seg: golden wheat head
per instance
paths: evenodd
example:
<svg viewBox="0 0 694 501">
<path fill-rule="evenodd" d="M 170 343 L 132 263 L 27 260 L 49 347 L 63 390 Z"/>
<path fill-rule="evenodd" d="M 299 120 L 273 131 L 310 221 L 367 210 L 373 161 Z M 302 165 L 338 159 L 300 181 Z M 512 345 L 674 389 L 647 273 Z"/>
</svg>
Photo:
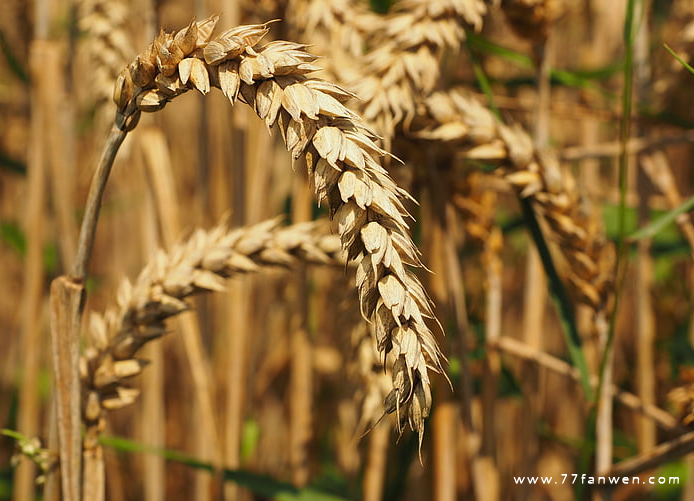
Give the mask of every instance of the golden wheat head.
<svg viewBox="0 0 694 501">
<path fill-rule="evenodd" d="M 159 110 L 179 94 L 193 88 L 205 94 L 213 87 L 219 87 L 233 105 L 238 99 L 251 106 L 270 129 L 278 128 L 293 159 L 304 161 L 319 202 L 327 204 L 332 218 L 336 220 L 341 242 L 349 260 L 357 260 L 356 282 L 363 316 L 374 323 L 379 351 L 394 358 L 392 391 L 385 400 L 385 411 L 397 413 L 400 427 L 407 423 L 422 436 L 431 405 L 429 369 L 442 373 L 443 356 L 425 319 L 433 317 L 431 302 L 418 279 L 407 267 L 422 267 L 419 254 L 408 233 L 408 213 L 402 202 L 410 196 L 397 186 L 378 160 L 388 154 L 375 144 L 375 136 L 361 122 L 360 118 L 341 103 L 354 96 L 334 84 L 306 75 L 318 68 L 313 65 L 315 57 L 306 52 L 304 45 L 286 41 L 273 41 L 261 47 L 256 46 L 268 31 L 268 24 L 240 26 L 213 37 L 217 15 L 190 25 L 177 33 L 160 33 L 144 54 L 138 56 L 119 77 L 113 94 L 117 109 L 116 125 L 124 130 L 135 128 L 140 113 Z"/>
</svg>

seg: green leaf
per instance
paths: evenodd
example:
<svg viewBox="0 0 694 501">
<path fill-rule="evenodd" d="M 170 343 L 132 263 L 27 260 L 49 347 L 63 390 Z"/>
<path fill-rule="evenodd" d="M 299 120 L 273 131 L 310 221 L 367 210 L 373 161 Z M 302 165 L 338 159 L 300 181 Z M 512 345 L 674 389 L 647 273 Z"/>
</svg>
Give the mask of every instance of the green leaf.
<svg viewBox="0 0 694 501">
<path fill-rule="evenodd" d="M 20 256 L 24 256 L 26 253 L 26 242 L 24 234 L 21 229 L 17 224 L 9 222 L 2 222 L 0 225 L 0 240 L 4 241 L 8 246 L 17 252 Z"/>
<path fill-rule="evenodd" d="M 247 419 L 244 423 L 242 431 L 241 450 L 241 457 L 243 461 L 250 459 L 256 451 L 260 436 L 260 428 L 256 420 L 252 419 Z"/>
<path fill-rule="evenodd" d="M 270 476 L 243 470 L 224 469 L 223 474 L 224 481 L 231 481 L 259 496 L 280 501 L 351 501 L 346 498 L 323 492 L 317 489 L 309 487 L 303 488 L 298 488 L 288 483 L 279 481 Z M 105 446 L 121 452 L 154 454 L 170 461 L 186 465 L 192 468 L 213 472 L 213 465 L 180 452 L 167 449 L 148 446 L 122 437 L 102 436 L 99 442 Z"/>
<path fill-rule="evenodd" d="M 663 499 L 667 500 L 672 499 L 680 499 L 689 475 L 688 472 L 689 470 L 684 461 L 677 461 L 663 465 L 653 474 L 655 486 L 654 489 L 658 499 Z M 650 478 L 645 480 L 650 481 Z M 664 480 L 664 483 L 659 483 Z"/>
<path fill-rule="evenodd" d="M 14 439 L 18 441 L 23 440 L 27 440 L 27 437 L 26 437 L 22 434 L 16 431 L 8 429 L 2 429 L 1 431 L 0 429 L 0 434 Z"/>
<path fill-rule="evenodd" d="M 670 224 L 674 222 L 679 215 L 694 209 L 694 195 L 678 207 L 666 213 L 662 216 L 653 221 L 644 227 L 633 233 L 628 238 L 629 241 L 637 241 L 646 238 L 651 238 L 660 232 Z"/>
<path fill-rule="evenodd" d="M 664 46 L 668 52 L 684 66 L 689 72 L 694 74 L 694 68 L 691 66 L 682 58 L 678 55 L 665 43 L 664 42 Z"/>
<path fill-rule="evenodd" d="M 391 4 L 391 0 L 370 0 L 369 3 L 371 10 L 378 13 L 383 14 L 387 13 L 389 11 Z"/>
<path fill-rule="evenodd" d="M 0 167 L 8 171 L 13 173 L 22 175 L 26 175 L 26 167 L 24 163 L 9 156 L 0 149 Z"/>
<path fill-rule="evenodd" d="M 0 30 L 0 47 L 10 69 L 23 83 L 28 84 L 30 81 L 28 74 L 24 69 L 20 63 L 20 61 L 13 52 L 6 39 L 3 32 Z"/>
</svg>

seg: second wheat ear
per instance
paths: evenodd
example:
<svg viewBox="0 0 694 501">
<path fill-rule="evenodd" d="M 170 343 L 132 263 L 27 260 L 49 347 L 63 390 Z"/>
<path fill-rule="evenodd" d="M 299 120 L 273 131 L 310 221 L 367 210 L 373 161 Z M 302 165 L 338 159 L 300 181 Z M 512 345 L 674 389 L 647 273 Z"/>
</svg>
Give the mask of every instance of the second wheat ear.
<svg viewBox="0 0 694 501">
<path fill-rule="evenodd" d="M 425 319 L 434 319 L 431 302 L 419 280 L 409 267 L 421 267 L 420 254 L 409 235 L 407 221 L 410 217 L 403 203 L 411 197 L 395 183 L 378 161 L 389 154 L 375 143 L 376 137 L 343 102 L 355 96 L 332 83 L 307 75 L 319 68 L 313 64 L 316 57 L 308 53 L 304 45 L 287 41 L 272 41 L 263 46 L 257 46 L 269 30 L 268 23 L 236 27 L 213 37 L 218 15 L 200 21 L 193 21 L 184 29 L 174 33 L 161 32 L 144 53 L 137 56 L 119 76 L 114 89 L 114 98 L 117 108 L 114 135 L 119 138 L 136 127 L 141 113 L 158 111 L 177 96 L 194 89 L 206 95 L 213 86 L 221 89 L 233 106 L 238 100 L 250 106 L 269 129 L 278 129 L 293 160 L 305 163 L 319 203 L 325 203 L 337 225 L 342 247 L 348 259 L 357 262 L 356 280 L 362 315 L 374 325 L 379 351 L 393 360 L 393 386 L 384 403 L 386 412 L 396 412 L 400 431 L 407 424 L 422 437 L 431 406 L 429 370 L 443 372 L 443 356 Z"/>
</svg>

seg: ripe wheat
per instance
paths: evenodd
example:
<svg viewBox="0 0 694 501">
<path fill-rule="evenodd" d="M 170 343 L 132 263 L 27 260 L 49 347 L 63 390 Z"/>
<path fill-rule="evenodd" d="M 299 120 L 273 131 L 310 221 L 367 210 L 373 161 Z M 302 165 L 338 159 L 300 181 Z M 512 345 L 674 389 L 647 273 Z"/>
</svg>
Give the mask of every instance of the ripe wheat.
<svg viewBox="0 0 694 501">
<path fill-rule="evenodd" d="M 486 9 L 485 3 L 478 0 L 408 0 L 397 3 L 393 13 L 383 18 L 373 33 L 371 42 L 374 49 L 366 54 L 355 79 L 347 84 L 363 101 L 363 118 L 373 124 L 379 133 L 391 137 L 399 124 L 409 125 L 417 113 L 417 104 L 434 89 L 440 79 L 442 51 L 446 49 L 457 51 L 465 39 L 465 25 L 480 29 Z"/>
<path fill-rule="evenodd" d="M 420 137 L 442 141 L 461 142 L 468 158 L 500 163 L 504 166 L 497 171 L 524 197 L 531 197 L 540 208 L 568 264 L 568 279 L 579 300 L 588 305 L 595 311 L 606 311 L 611 293 L 614 249 L 607 241 L 600 220 L 576 188 L 575 181 L 569 173 L 561 169 L 555 156 L 549 152 L 539 151 L 535 148 L 529 135 L 520 126 L 508 126 L 498 122 L 490 110 L 459 89 L 444 93 L 434 93 L 425 101 L 431 117 L 429 127 L 419 132 Z"/>
<path fill-rule="evenodd" d="M 91 76 L 89 91 L 99 114 L 105 113 L 105 106 L 110 100 L 113 84 L 117 77 L 121 67 L 126 64 L 133 51 L 125 26 L 127 22 L 127 7 L 121 1 L 91 0 L 81 0 L 78 5 L 79 27 L 88 41 L 84 44 L 89 60 L 89 65 Z"/>
<path fill-rule="evenodd" d="M 386 412 L 397 412 L 400 427 L 406 423 L 422 437 L 431 402 L 429 369 L 442 373 L 443 356 L 424 318 L 433 318 L 431 302 L 418 279 L 406 266 L 422 267 L 418 251 L 408 234 L 408 213 L 403 204 L 410 196 L 397 186 L 378 161 L 388 154 L 375 144 L 375 137 L 342 102 L 354 96 L 335 84 L 305 75 L 317 69 L 313 64 L 315 57 L 307 53 L 303 44 L 277 40 L 259 48 L 257 44 L 268 31 L 268 24 L 241 26 L 211 37 L 218 17 L 214 16 L 171 34 L 161 32 L 143 55 L 139 55 L 119 77 L 114 90 L 114 100 L 117 106 L 116 126 L 126 131 L 134 128 L 142 111 L 157 111 L 177 95 L 194 88 L 205 94 L 214 86 L 220 88 L 233 104 L 239 99 L 252 107 L 269 128 L 277 127 L 293 159 L 305 162 L 319 202 L 327 203 L 331 217 L 337 220 L 338 231 L 349 261 L 357 260 L 356 282 L 363 316 L 375 324 L 379 350 L 394 357 L 393 388 L 385 401 Z"/>
</svg>

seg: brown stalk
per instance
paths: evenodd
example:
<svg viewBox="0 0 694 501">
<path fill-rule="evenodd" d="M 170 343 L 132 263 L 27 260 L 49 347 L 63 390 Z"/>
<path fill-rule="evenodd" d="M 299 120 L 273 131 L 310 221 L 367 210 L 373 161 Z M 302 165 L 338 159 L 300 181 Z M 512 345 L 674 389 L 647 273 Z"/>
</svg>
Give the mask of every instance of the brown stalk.
<svg viewBox="0 0 694 501">
<path fill-rule="evenodd" d="M 143 171 L 148 186 L 145 208 L 146 215 L 142 230 L 142 238 L 144 255 L 151 255 L 169 238 L 173 239 L 173 235 L 162 236 L 171 229 L 164 226 L 158 216 L 162 210 L 177 208 L 173 200 L 165 200 L 166 195 L 171 194 L 174 188 L 154 188 L 153 184 L 161 185 L 171 183 L 171 172 L 164 166 L 169 166 L 168 151 L 160 132 L 152 127 L 141 131 L 139 143 L 144 156 Z M 165 422 L 164 383 L 164 353 L 162 343 L 153 343 L 146 347 L 143 353 L 151 363 L 152 367 L 143 376 L 143 402 L 141 412 L 141 422 L 143 443 L 158 448 L 165 448 L 165 434 L 161 423 Z M 165 497 L 165 459 L 157 455 L 151 454 L 144 457 L 144 497 L 146 501 L 163 501 Z"/>
<path fill-rule="evenodd" d="M 192 315 L 186 315 L 178 319 L 186 356 L 192 376 L 197 405 L 195 409 L 198 415 L 196 421 L 201 425 L 196 427 L 195 443 L 198 447 L 199 457 L 212 461 L 217 469 L 221 469 L 222 463 L 221 448 L 217 447 L 219 443 L 217 427 L 215 419 L 212 376 L 209 371 L 209 364 L 202 343 L 202 338 L 198 324 Z M 176 209 L 179 205 L 177 200 L 171 168 L 171 161 L 165 138 L 159 129 L 150 128 L 143 131 L 141 138 L 147 171 L 147 179 L 149 190 L 155 203 L 155 215 L 160 227 L 162 241 L 165 247 L 170 248 L 175 244 L 175 240 L 180 232 L 179 214 Z M 208 480 L 201 480 L 200 483 L 204 485 Z M 205 479 L 210 477 L 204 473 Z"/>
<path fill-rule="evenodd" d="M 52 84 L 45 103 L 45 109 L 50 121 L 47 134 L 51 153 L 48 164 L 50 169 L 51 202 L 54 208 L 58 242 L 62 267 L 67 270 L 75 260 L 77 228 L 74 218 L 74 200 L 75 162 L 73 130 L 75 130 L 73 104 L 72 100 L 65 90 L 65 83 L 64 68 L 56 48 L 56 54 L 48 56 L 43 62 L 43 70 L 46 75 L 52 75 L 49 80 Z"/>
<path fill-rule="evenodd" d="M 665 195 L 669 206 L 673 209 L 681 205 L 683 201 L 675 180 L 668 160 L 664 152 L 660 151 L 656 151 L 650 154 L 645 154 L 640 157 L 640 164 L 643 171 L 653 185 Z M 675 220 L 683 236 L 690 247 L 690 253 L 694 258 L 694 225 L 689 215 L 683 214 Z"/>
<path fill-rule="evenodd" d="M 450 278 L 446 282 L 456 324 L 457 339 L 461 368 L 461 415 L 468 457 L 471 462 L 475 499 L 495 501 L 490 496 L 494 491 L 485 487 L 489 483 L 481 464 L 481 434 L 473 418 L 473 407 L 474 391 L 472 387 L 472 375 L 469 362 L 468 344 L 470 331 L 462 272 L 457 254 L 457 225 L 453 206 L 448 203 L 443 207 L 444 233 L 441 237 L 443 242 L 444 268 Z M 437 482 L 443 490 L 441 501 L 455 498 L 455 477 L 450 467 L 446 466 L 437 476 Z M 436 456 L 443 456 L 438 460 L 448 461 L 451 457 L 455 458 L 454 439 L 438 443 L 442 448 Z M 441 421 L 452 418 L 451 409 L 438 409 L 445 414 Z M 439 467 L 443 462 L 439 461 Z M 446 427 L 445 421 L 442 426 Z"/>
<path fill-rule="evenodd" d="M 694 142 L 694 131 L 681 131 L 659 136 L 632 137 L 627 143 L 627 153 L 630 155 L 652 152 L 654 150 L 659 150 L 666 146 Z M 621 146 L 619 141 L 608 142 L 588 145 L 566 147 L 561 149 L 560 156 L 563 161 L 572 161 L 603 157 L 617 157 L 620 153 Z"/>
<path fill-rule="evenodd" d="M 453 445 L 457 442 L 456 437 L 456 426 L 458 419 L 458 407 L 454 401 L 449 400 L 438 404 L 433 416 L 433 454 L 433 501 L 456 501 L 456 449 Z"/>
<path fill-rule="evenodd" d="M 250 314 L 248 297 L 252 292 L 252 286 L 247 281 L 238 281 L 230 282 L 226 300 L 228 311 L 228 327 L 225 332 L 227 376 L 225 380 L 226 384 L 225 435 L 224 462 L 225 466 L 232 469 L 241 467 L 241 437 L 244 418 L 244 403 L 248 378 L 248 349 L 253 320 Z M 239 114 L 234 114 L 232 132 L 235 147 L 232 153 L 236 161 L 232 174 L 232 190 L 231 203 L 233 208 L 231 219 L 234 224 L 239 226 L 247 223 L 246 205 L 247 173 L 252 171 L 247 160 L 249 151 L 254 151 L 252 147 L 241 148 Z M 239 487 L 234 483 L 228 482 L 224 488 L 226 499 L 236 499 L 240 497 Z"/>
<path fill-rule="evenodd" d="M 636 368 L 637 380 L 637 393 L 640 399 L 646 404 L 654 404 L 656 400 L 656 382 L 654 345 L 655 341 L 655 321 L 651 296 L 654 278 L 653 259 L 650 253 L 651 243 L 649 239 L 641 239 L 637 245 L 637 255 L 635 265 L 635 293 L 637 352 Z M 656 446 L 656 430 L 652 422 L 644 418 L 640 418 L 637 422 L 637 440 L 639 453 L 646 452 Z M 639 196 L 638 215 L 639 224 L 642 225 L 650 219 L 650 210 L 648 205 L 649 191 L 647 177 L 643 169 L 638 169 L 637 180 L 637 188 Z"/>
<path fill-rule="evenodd" d="M 503 265 L 499 255 L 503 242 L 501 231 L 494 222 L 494 211 L 496 207 L 496 193 L 483 183 L 487 177 L 476 171 L 464 177 L 463 184 L 466 188 L 464 195 L 457 193 L 452 197 L 452 203 L 462 216 L 466 238 L 482 248 L 482 264 L 484 268 L 486 297 L 485 334 L 485 345 L 492 346 L 501 335 L 502 273 Z M 501 366 L 500 358 L 497 351 L 490 348 L 485 351 L 482 385 L 482 439 L 479 464 L 484 464 L 484 475 L 485 494 L 489 500 L 499 499 L 499 475 L 496 456 L 496 435 L 495 428 L 497 421 L 496 404 L 498 384 Z"/>
<path fill-rule="evenodd" d="M 690 453 L 694 452 L 694 431 L 689 431 L 672 440 L 656 446 L 648 452 L 618 463 L 600 475 L 607 477 L 632 477 L 678 459 Z"/>
<path fill-rule="evenodd" d="M 32 147 L 30 151 L 27 182 L 28 186 L 25 227 L 27 242 L 27 252 L 24 267 L 24 283 L 21 299 L 22 310 L 21 331 L 21 365 L 23 374 L 19 391 L 18 428 L 26 435 L 32 437 L 39 435 L 39 396 L 38 385 L 41 338 L 41 309 L 43 303 L 44 271 L 43 247 L 45 238 L 44 228 L 48 166 L 49 159 L 47 155 L 48 138 L 51 122 L 46 105 L 52 91 L 50 80 L 56 76 L 51 70 L 55 70 L 59 54 L 56 46 L 46 40 L 34 40 L 30 48 L 30 64 L 34 85 L 32 89 L 31 134 Z M 34 484 L 36 470 L 32 462 L 25 460 L 15 473 L 13 499 L 17 501 L 27 501 L 34 498 Z"/>
<path fill-rule="evenodd" d="M 368 455 L 364 471 L 364 478 L 362 483 L 363 493 L 363 501 L 382 501 L 384 488 L 387 463 L 387 454 L 389 446 L 389 438 L 391 427 L 387 421 L 382 421 L 375 426 L 369 434 Z"/>
<path fill-rule="evenodd" d="M 569 377 L 575 381 L 580 381 L 580 376 L 578 370 L 569 364 L 545 352 L 536 350 L 514 339 L 507 337 L 502 337 L 490 347 L 534 363 L 553 372 Z M 644 403 L 634 394 L 624 391 L 614 385 L 609 389 L 616 400 L 626 407 L 649 418 L 662 429 L 667 431 L 683 429 L 671 414 L 653 405 Z M 591 386 L 597 387 L 597 377 L 592 377 Z"/>
<path fill-rule="evenodd" d="M 313 361 L 313 353 L 308 326 L 308 316 L 309 312 L 308 301 L 307 271 L 305 265 L 300 265 L 296 272 L 296 278 L 293 283 L 295 292 L 294 303 L 294 312 L 290 320 L 290 349 L 292 353 L 290 360 L 290 388 L 289 392 L 290 404 L 290 460 L 292 471 L 292 482 L 299 486 L 305 486 L 309 479 L 309 448 L 312 432 Z M 311 193 L 307 183 L 295 177 L 295 186 L 293 191 L 292 218 L 294 222 L 311 221 Z"/>
<path fill-rule="evenodd" d="M 51 284 L 50 304 L 51 314 L 51 333 L 53 360 L 53 370 L 55 382 L 55 399 L 60 457 L 63 501 L 76 501 L 80 500 L 81 475 L 80 460 L 81 446 L 81 421 L 79 384 L 79 336 L 80 320 L 83 306 L 84 286 L 64 276 L 55 279 Z"/>
<path fill-rule="evenodd" d="M 79 468 L 79 449 L 74 446 L 80 442 L 81 425 L 79 363 L 80 327 L 85 294 L 84 285 L 94 242 L 95 232 L 104 191 L 116 154 L 127 132 L 114 127 L 109 136 L 98 167 L 91 184 L 80 231 L 75 263 L 71 277 L 62 276 L 54 280 L 51 286 L 51 300 L 53 313 L 52 332 L 59 426 L 58 431 L 61 454 L 61 470 L 63 477 L 63 498 L 67 501 L 80 500 L 80 488 L 76 485 L 82 485 L 82 496 L 97 501 L 103 497 L 104 474 L 103 469 L 103 451 L 96 440 L 86 440 L 82 454 L 84 463 L 82 473 Z"/>
</svg>

